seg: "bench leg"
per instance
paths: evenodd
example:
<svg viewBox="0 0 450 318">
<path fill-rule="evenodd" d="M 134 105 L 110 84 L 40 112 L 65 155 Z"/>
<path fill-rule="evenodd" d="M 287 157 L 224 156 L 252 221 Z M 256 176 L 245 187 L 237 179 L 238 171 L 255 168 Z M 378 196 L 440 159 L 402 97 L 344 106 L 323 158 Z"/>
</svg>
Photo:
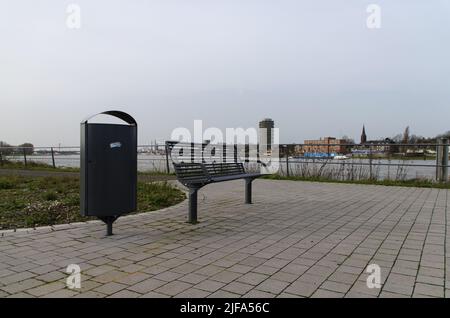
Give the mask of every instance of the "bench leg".
<svg viewBox="0 0 450 318">
<path fill-rule="evenodd" d="M 252 183 L 253 179 L 245 179 L 245 203 L 247 204 L 251 204 L 252 202 Z"/>
<path fill-rule="evenodd" d="M 198 189 L 196 188 L 190 188 L 189 191 L 189 209 L 188 222 L 192 224 L 196 224 L 197 222 L 197 199 Z"/>
</svg>

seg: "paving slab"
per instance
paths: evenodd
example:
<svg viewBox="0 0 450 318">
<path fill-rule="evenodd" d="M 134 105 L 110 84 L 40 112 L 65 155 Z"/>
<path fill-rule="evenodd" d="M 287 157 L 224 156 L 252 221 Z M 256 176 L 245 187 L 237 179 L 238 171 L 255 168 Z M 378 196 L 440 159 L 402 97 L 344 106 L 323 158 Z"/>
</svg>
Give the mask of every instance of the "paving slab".
<svg viewBox="0 0 450 318">
<path fill-rule="evenodd" d="M 449 297 L 450 282 L 444 280 L 450 273 L 447 236 L 450 202 L 450 190 L 441 189 L 266 180 L 260 179 L 253 183 L 253 204 L 243 204 L 244 182 L 236 181 L 209 185 L 199 191 L 199 223 L 195 225 L 187 223 L 187 202 L 158 211 L 119 218 L 114 227 L 115 235 L 106 238 L 104 225 L 100 222 L 90 222 L 16 231 L 0 231 L 0 297 L 442 297 Z M 66 271 L 69 264 L 80 265 L 81 289 L 69 289 L 65 282 L 69 275 Z M 367 281 L 372 282 L 368 265 L 380 267 L 380 288 L 369 288 Z"/>
</svg>

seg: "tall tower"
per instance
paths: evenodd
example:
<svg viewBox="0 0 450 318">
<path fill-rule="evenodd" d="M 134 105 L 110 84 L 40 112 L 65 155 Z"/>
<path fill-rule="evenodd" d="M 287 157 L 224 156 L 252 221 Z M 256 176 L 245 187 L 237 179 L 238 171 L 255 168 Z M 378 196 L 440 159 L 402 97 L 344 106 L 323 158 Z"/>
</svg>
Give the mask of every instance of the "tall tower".
<svg viewBox="0 0 450 318">
<path fill-rule="evenodd" d="M 274 127 L 274 122 L 273 120 L 269 118 L 265 118 L 259 122 L 259 126 L 260 130 L 259 135 L 259 141 L 260 145 L 263 144 L 267 144 L 267 151 L 270 152 L 272 147 L 273 141 L 273 134 L 272 130 Z M 261 130 L 265 128 L 265 131 Z"/>
<path fill-rule="evenodd" d="M 365 130 L 365 126 L 363 125 L 361 137 L 361 142 L 359 143 L 364 144 L 367 142 L 367 138 Z"/>
</svg>

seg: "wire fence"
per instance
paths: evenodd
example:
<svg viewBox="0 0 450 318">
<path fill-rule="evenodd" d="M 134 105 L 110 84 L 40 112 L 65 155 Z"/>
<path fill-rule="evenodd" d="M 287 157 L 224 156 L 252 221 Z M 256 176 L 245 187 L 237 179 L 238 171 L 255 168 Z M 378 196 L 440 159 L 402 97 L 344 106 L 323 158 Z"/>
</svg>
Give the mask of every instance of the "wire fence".
<svg viewBox="0 0 450 318">
<path fill-rule="evenodd" d="M 30 167 L 35 163 L 48 165 L 54 168 L 80 168 L 80 146 L 65 146 L 63 147 L 0 147 L 0 165 L 3 165 L 7 162 L 22 163 L 25 168 Z M 165 153 L 165 147 L 160 145 L 140 145 L 138 148 L 138 170 L 144 172 L 154 172 L 167 173 L 167 163 Z"/>
<path fill-rule="evenodd" d="M 281 145 L 283 156 L 285 161 L 284 170 L 281 174 L 289 176 L 311 177 L 338 180 L 362 180 L 366 179 L 403 181 L 414 179 L 425 179 L 443 182 L 448 182 L 448 166 L 449 147 L 447 138 L 440 138 L 437 143 L 415 144 L 386 142 L 374 142 L 362 144 L 340 143 L 289 144 Z"/>
<path fill-rule="evenodd" d="M 269 160 L 279 160 L 278 174 L 282 176 L 293 176 L 307 178 L 318 178 L 334 180 L 346 180 L 350 181 L 370 179 L 377 180 L 389 180 L 402 181 L 414 179 L 424 179 L 442 182 L 449 182 L 448 168 L 449 144 L 447 138 L 443 138 L 432 144 L 371 143 L 363 144 L 337 143 L 339 144 L 327 143 L 283 144 L 279 145 L 279 156 Z M 80 147 L 76 146 L 66 147 L 0 147 L 0 166 L 8 162 L 21 162 L 26 168 L 34 163 L 42 163 L 55 168 L 62 167 L 79 168 L 80 162 Z M 138 170 L 142 172 L 173 173 L 172 165 L 169 161 L 164 145 L 155 145 L 138 145 Z M 245 163 L 246 169 L 250 171 L 259 171 L 259 163 L 241 158 Z"/>
</svg>

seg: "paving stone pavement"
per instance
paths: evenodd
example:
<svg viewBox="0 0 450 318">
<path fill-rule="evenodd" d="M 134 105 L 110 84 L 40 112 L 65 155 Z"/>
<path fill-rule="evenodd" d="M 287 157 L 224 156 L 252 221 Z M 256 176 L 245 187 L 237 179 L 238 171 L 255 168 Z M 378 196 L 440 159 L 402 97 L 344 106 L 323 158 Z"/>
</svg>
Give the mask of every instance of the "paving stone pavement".
<svg viewBox="0 0 450 318">
<path fill-rule="evenodd" d="M 449 190 L 420 188 L 262 180 L 254 181 L 253 205 L 244 205 L 244 182 L 242 180 L 209 185 L 199 192 L 199 225 L 187 224 L 187 202 L 156 212 L 122 217 L 115 224 L 113 237 L 105 237 L 105 226 L 97 221 L 85 223 L 0 233 L 0 297 L 350 297 L 450 297 L 450 271 L 447 236 L 449 205 Z M 68 264 L 78 264 L 81 268 L 81 289 L 69 289 L 66 285 Z M 368 288 L 366 283 L 370 273 L 366 272 L 368 264 L 378 264 L 381 270 L 381 288 Z"/>
</svg>

